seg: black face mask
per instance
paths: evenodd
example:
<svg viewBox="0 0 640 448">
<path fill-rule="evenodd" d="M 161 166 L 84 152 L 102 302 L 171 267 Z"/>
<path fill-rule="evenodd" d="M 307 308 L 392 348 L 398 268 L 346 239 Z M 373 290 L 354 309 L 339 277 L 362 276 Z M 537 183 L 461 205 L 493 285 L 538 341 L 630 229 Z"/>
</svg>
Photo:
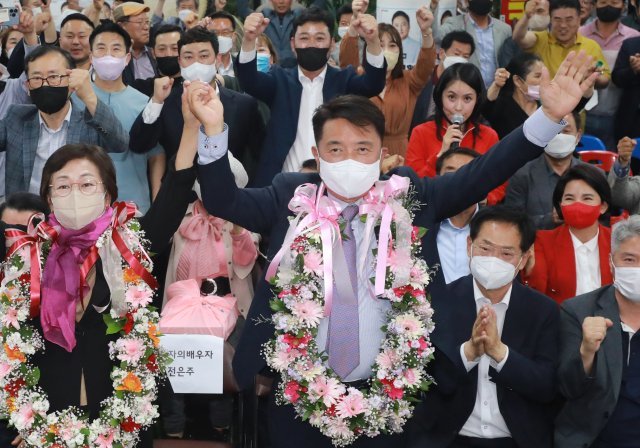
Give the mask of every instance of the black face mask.
<svg viewBox="0 0 640 448">
<path fill-rule="evenodd" d="M 617 20 L 621 17 L 622 12 L 622 8 L 618 8 L 611 6 L 602 7 L 596 8 L 596 13 L 599 20 L 603 22 L 613 22 Z"/>
<path fill-rule="evenodd" d="M 48 114 L 52 114 L 61 110 L 67 102 L 69 94 L 69 90 L 68 86 L 61 86 L 55 87 L 44 85 L 39 88 L 35 89 L 29 91 L 30 96 L 33 103 L 41 112 Z"/>
<path fill-rule="evenodd" d="M 468 7 L 469 11 L 477 15 L 481 16 L 486 15 L 490 13 L 492 8 L 492 0 L 470 0 Z"/>
<path fill-rule="evenodd" d="M 310 71 L 316 71 L 321 69 L 328 61 L 328 54 L 329 48 L 306 47 L 308 48 L 296 48 L 297 60 L 299 66 L 304 69 Z"/>
<path fill-rule="evenodd" d="M 156 58 L 157 65 L 159 70 L 163 75 L 168 76 L 173 76 L 180 72 L 180 67 L 178 61 L 178 56 L 170 56 L 168 57 L 160 57 Z"/>
</svg>

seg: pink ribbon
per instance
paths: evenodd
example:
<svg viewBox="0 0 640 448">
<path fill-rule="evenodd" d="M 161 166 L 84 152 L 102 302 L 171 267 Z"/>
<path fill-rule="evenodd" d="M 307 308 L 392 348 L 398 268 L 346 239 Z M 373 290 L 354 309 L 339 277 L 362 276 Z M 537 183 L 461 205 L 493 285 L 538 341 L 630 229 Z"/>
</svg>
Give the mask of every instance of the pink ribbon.
<svg viewBox="0 0 640 448">
<path fill-rule="evenodd" d="M 359 209 L 360 215 L 366 215 L 366 219 L 364 241 L 370 241 L 375 227 L 381 217 L 376 265 L 374 290 L 376 296 L 383 294 L 385 289 L 386 271 L 391 240 L 391 223 L 394 222 L 396 226 L 396 251 L 399 252 L 398 257 L 402 260 L 410 260 L 411 228 L 412 223 L 407 212 L 404 216 L 399 216 L 404 208 L 395 199 L 400 195 L 407 194 L 410 184 L 409 178 L 393 175 L 389 180 L 376 182 L 371 190 L 365 195 L 364 200 Z M 402 284 L 407 283 L 409 268 L 406 272 L 395 276 L 395 283 Z M 360 270 L 364 269 L 365 260 L 361 259 Z M 408 239 L 407 232 L 408 225 Z"/>
<path fill-rule="evenodd" d="M 340 231 L 338 221 L 341 211 L 340 206 L 330 198 L 324 194 L 324 184 L 321 184 L 319 190 L 315 184 L 303 184 L 298 187 L 289 203 L 289 209 L 298 216 L 291 223 L 281 248 L 274 257 L 267 270 L 266 276 L 268 280 L 274 277 L 285 253 L 289 251 L 295 238 L 309 232 L 319 229 L 322 243 L 325 305 L 324 310 L 324 317 L 329 316 L 331 312 L 333 293 L 333 269 L 334 257 L 342 257 L 342 261 L 339 265 L 346 265 L 342 251 Z M 336 285 L 339 291 L 345 289 L 350 283 L 347 270 L 341 269 L 337 274 Z"/>
</svg>

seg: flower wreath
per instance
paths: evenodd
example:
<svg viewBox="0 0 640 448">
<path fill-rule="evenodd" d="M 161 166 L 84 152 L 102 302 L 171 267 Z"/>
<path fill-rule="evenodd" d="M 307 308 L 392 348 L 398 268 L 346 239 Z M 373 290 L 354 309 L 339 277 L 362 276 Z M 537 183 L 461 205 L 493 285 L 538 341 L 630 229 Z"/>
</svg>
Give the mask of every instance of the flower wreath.
<svg viewBox="0 0 640 448">
<path fill-rule="evenodd" d="M 424 290 L 431 276 L 426 264 L 419 256 L 421 238 L 426 230 L 412 226 L 413 213 L 419 204 L 414 200 L 407 178 L 394 176 L 388 181 L 377 182 L 365 197 L 360 209 L 361 219 L 366 223 L 364 240 L 368 242 L 376 226 L 380 227 L 376 257 L 376 277 L 371 283 L 377 297 L 390 300 L 384 339 L 372 370 L 369 388 L 359 390 L 344 384 L 328 365 L 326 354 L 319 351 L 315 340 L 321 318 L 330 315 L 333 277 L 345 274 L 332 268 L 334 256 L 342 256 L 340 207 L 324 194 L 324 185 L 305 184 L 299 187 L 288 206 L 295 214 L 281 251 L 276 255 L 267 273 L 276 295 L 270 302 L 276 335 L 264 345 L 264 354 L 269 366 L 282 375 L 276 397 L 279 404 L 292 404 L 298 416 L 317 428 L 337 446 L 347 446 L 363 434 L 370 437 L 400 432 L 413 411 L 413 405 L 421 391 L 426 391 L 433 380 L 426 374 L 425 367 L 434 355 L 428 335 L 434 330 L 433 311 Z M 361 260 L 358 269 L 366 269 L 365 262 Z"/>
<path fill-rule="evenodd" d="M 158 416 L 157 406 L 153 404 L 157 394 L 157 380 L 163 374 L 169 358 L 160 348 L 157 330 L 159 317 L 155 308 L 150 305 L 157 283 L 150 273 L 152 263 L 144 248 L 146 242 L 139 224 L 133 217 L 136 211 L 134 204 L 114 203 L 112 223 L 98 239 L 81 268 L 82 282 L 99 256 L 102 260 L 106 279 L 111 291 L 111 312 L 103 316 L 109 334 L 119 334 L 119 338 L 109 344 L 110 357 L 115 364 L 111 373 L 114 394 L 103 401 L 99 417 L 91 422 L 79 409 L 72 407 L 48 414 L 49 402 L 45 393 L 38 385 L 40 370 L 30 361 L 33 355 L 44 350 L 44 340 L 29 319 L 38 316 L 40 296 L 40 273 L 53 239 L 57 236 L 56 230 L 44 221 L 36 226 L 31 222 L 27 232 L 7 230 L 7 241 L 12 242 L 4 266 L 4 277 L 0 285 L 0 320 L 1 324 L 0 373 L 0 411 L 8 415 L 9 421 L 19 432 L 27 446 L 56 448 L 73 447 L 127 448 L 137 444 L 140 429 L 151 425 Z"/>
</svg>

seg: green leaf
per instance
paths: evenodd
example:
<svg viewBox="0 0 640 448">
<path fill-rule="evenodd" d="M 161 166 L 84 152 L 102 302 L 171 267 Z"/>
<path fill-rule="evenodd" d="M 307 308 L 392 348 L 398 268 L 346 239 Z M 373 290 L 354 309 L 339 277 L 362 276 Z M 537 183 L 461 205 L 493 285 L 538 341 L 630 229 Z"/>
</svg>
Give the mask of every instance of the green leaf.
<svg viewBox="0 0 640 448">
<path fill-rule="evenodd" d="M 106 333 L 107 335 L 116 334 L 123 330 L 125 324 L 127 319 L 116 319 L 112 318 L 110 314 L 104 314 L 103 319 L 107 327 Z"/>
<path fill-rule="evenodd" d="M 285 311 L 286 310 L 286 306 L 282 300 L 276 299 L 274 299 L 270 301 L 270 307 L 272 311 L 277 312 Z"/>
<path fill-rule="evenodd" d="M 420 239 L 424 237 L 426 234 L 428 230 L 428 229 L 423 227 L 419 227 L 419 230 L 418 235 Z"/>
</svg>

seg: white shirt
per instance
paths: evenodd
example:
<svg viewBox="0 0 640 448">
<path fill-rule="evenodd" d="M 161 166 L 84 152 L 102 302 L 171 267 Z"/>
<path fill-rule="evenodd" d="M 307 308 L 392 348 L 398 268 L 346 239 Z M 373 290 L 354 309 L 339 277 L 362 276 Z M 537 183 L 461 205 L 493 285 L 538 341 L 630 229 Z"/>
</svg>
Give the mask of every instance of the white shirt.
<svg viewBox="0 0 640 448">
<path fill-rule="evenodd" d="M 489 366 L 493 367 L 499 373 L 507 361 L 509 354 L 508 346 L 505 358 L 498 364 L 486 354 L 473 361 L 468 361 L 464 353 L 464 343 L 460 347 L 460 355 L 467 371 L 471 371 L 477 364 L 478 381 L 476 399 L 473 411 L 462 428 L 459 434 L 463 436 L 488 439 L 512 437 L 499 408 L 496 386 L 489 378 Z M 507 292 L 501 302 L 493 305 L 489 299 L 484 298 L 474 279 L 473 283 L 476 309 L 478 313 L 483 305 L 490 305 L 496 313 L 498 333 L 502 335 L 505 317 L 510 301 L 512 286 Z"/>
<path fill-rule="evenodd" d="M 223 75 L 232 76 L 230 77 L 235 77 L 234 68 L 232 59 L 230 59 L 228 66 L 225 67 L 224 64 L 217 64 L 217 70 L 218 74 Z"/>
<path fill-rule="evenodd" d="M 38 114 L 40 129 L 37 150 L 34 162 L 29 188 L 29 192 L 39 195 L 43 168 L 49 157 L 61 147 L 66 144 L 69 123 L 72 110 L 72 106 L 70 102 L 68 111 L 60 128 L 56 130 L 50 129 L 43 120 L 40 111 Z"/>
<path fill-rule="evenodd" d="M 364 241 L 365 225 L 357 216 L 350 223 L 355 236 L 357 260 L 365 258 L 365 273 L 358 271 L 358 311 L 360 364 L 343 380 L 349 382 L 369 378 L 372 373 L 371 367 L 374 363 L 385 335 L 381 328 L 386 322 L 386 314 L 391 308 L 389 300 L 383 299 L 378 299 L 375 295 L 370 279 L 375 277 L 375 259 L 372 252 L 377 246 L 377 241 L 374 233 L 369 241 Z M 328 334 L 329 318 L 323 318 L 319 325 L 316 340 L 319 351 L 325 351 Z M 332 198 L 344 208 L 348 205 L 332 196 Z M 354 204 L 359 205 L 361 200 Z"/>
<path fill-rule="evenodd" d="M 636 332 L 629 326 L 623 322 L 621 322 L 621 325 L 622 331 L 628 333 L 628 343 L 627 356 L 626 365 L 630 364 L 629 363 L 631 352 L 631 345 L 632 339 L 634 336 Z"/>
<path fill-rule="evenodd" d="M 298 68 L 298 77 L 303 89 L 301 96 L 296 137 L 292 146 L 284 162 L 282 172 L 295 172 L 299 171 L 304 161 L 313 158 L 311 148 L 316 145 L 312 123 L 313 114 L 316 108 L 323 104 L 323 86 L 327 68 L 326 66 L 318 76 L 311 80 L 305 76 L 300 68 Z"/>
<path fill-rule="evenodd" d="M 592 239 L 585 243 L 583 243 L 570 232 L 575 254 L 576 276 L 576 296 L 593 291 L 601 287 L 600 258 L 599 259 L 598 232 Z"/>
</svg>

